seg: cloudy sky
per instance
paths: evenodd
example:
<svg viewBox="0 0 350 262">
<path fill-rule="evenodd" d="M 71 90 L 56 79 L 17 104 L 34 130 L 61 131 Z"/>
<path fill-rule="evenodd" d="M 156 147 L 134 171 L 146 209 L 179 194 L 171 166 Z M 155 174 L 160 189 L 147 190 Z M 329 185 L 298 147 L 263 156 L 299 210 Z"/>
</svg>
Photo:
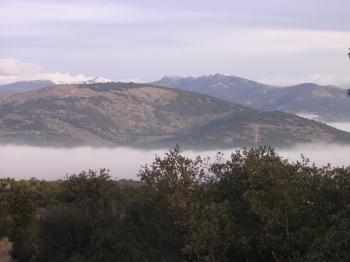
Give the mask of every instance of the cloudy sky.
<svg viewBox="0 0 350 262">
<path fill-rule="evenodd" d="M 20 80 L 42 78 L 65 81 L 82 80 L 92 76 L 102 76 L 113 80 L 128 81 L 152 81 L 167 75 L 196 76 L 215 73 L 232 74 L 272 84 L 283 85 L 312 81 L 322 84 L 333 84 L 345 86 L 350 84 L 350 62 L 346 55 L 350 42 L 350 0 L 215 0 L 139 0 L 118 1 L 106 0 L 95 1 L 63 0 L 0 0 L 0 84 Z"/>
</svg>

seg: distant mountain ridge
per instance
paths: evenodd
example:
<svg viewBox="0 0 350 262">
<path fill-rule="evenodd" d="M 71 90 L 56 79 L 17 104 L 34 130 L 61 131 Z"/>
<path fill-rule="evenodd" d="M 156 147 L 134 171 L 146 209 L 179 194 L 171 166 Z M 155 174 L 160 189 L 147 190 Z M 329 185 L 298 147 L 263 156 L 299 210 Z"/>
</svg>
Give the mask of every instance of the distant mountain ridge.
<svg viewBox="0 0 350 262">
<path fill-rule="evenodd" d="M 350 134 L 317 122 L 286 113 L 280 112 L 265 112 L 193 92 L 147 84 L 121 83 L 109 83 L 64 85 L 56 85 L 46 88 L 29 92 L 0 96 L 0 144 L 26 144 L 40 146 L 59 146 L 63 147 L 80 146 L 125 146 L 153 148 L 158 147 L 169 147 L 177 144 L 190 148 L 219 148 L 267 145 L 279 147 L 287 147 L 300 143 L 350 143 Z"/>
<path fill-rule="evenodd" d="M 286 87 L 279 87 L 267 85 L 234 76 L 217 74 L 213 75 L 197 77 L 165 77 L 160 80 L 152 83 L 158 85 L 196 92 L 205 94 L 232 102 L 250 106 L 258 109 L 272 111 L 277 110 L 305 116 L 311 116 L 318 120 L 327 122 L 350 121 L 350 101 L 347 97 L 344 89 L 333 86 L 324 86 L 308 83 Z"/>
<path fill-rule="evenodd" d="M 0 85 L 0 95 L 9 94 L 22 93 L 40 89 L 51 86 L 56 85 L 78 84 L 87 84 L 106 83 L 113 82 L 113 81 L 106 78 L 100 77 L 96 77 L 83 81 L 77 82 L 75 81 L 74 83 L 61 81 L 41 80 L 23 81 L 11 83 L 10 84 Z"/>
<path fill-rule="evenodd" d="M 261 84 L 257 82 L 242 78 L 233 76 L 218 74 L 213 74 L 215 75 L 201 76 L 196 78 L 192 77 L 181 77 L 177 76 L 173 77 L 169 76 L 166 76 L 160 80 L 152 83 L 157 85 L 170 87 L 184 90 L 197 92 L 227 100 L 238 103 L 242 99 L 247 100 L 259 94 L 263 93 L 271 88 L 271 86 Z"/>
<path fill-rule="evenodd" d="M 48 80 L 36 80 L 32 81 L 22 81 L 4 85 L 0 85 L 0 95 L 9 94 L 20 93 L 41 89 L 50 86 L 54 85 L 56 84 L 52 81 Z"/>
<path fill-rule="evenodd" d="M 334 86 L 324 86 L 308 83 L 286 87 L 279 87 L 267 85 L 246 79 L 228 75 L 215 74 L 211 75 L 198 77 L 173 77 L 167 76 L 151 84 L 196 92 L 262 110 L 267 111 L 283 111 L 325 122 L 350 122 L 350 99 L 347 98 L 345 90 Z M 20 82 L 7 85 L 0 85 L 0 95 L 19 93 L 41 89 L 48 86 L 66 84 L 70 83 L 55 82 L 43 80 L 38 80 L 34 81 Z M 110 83 L 114 81 L 100 77 L 96 77 L 88 80 L 76 84 Z"/>
</svg>

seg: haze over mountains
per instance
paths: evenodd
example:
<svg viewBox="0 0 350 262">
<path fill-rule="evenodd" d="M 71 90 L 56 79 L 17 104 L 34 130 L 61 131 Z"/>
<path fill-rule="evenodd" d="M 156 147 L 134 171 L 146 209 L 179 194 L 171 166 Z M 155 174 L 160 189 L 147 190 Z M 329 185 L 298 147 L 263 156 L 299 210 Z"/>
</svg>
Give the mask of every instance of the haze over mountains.
<svg viewBox="0 0 350 262">
<path fill-rule="evenodd" d="M 329 122 L 343 122 L 350 121 L 350 101 L 347 97 L 344 89 L 333 86 L 322 86 L 310 83 L 306 83 L 294 86 L 284 87 L 278 87 L 266 85 L 249 80 L 229 75 L 216 74 L 214 75 L 204 76 L 195 78 L 193 77 L 165 77 L 160 80 L 153 83 L 159 85 L 202 93 L 229 101 L 268 111 L 272 111 L 277 110 L 309 117 L 322 121 Z"/>
<path fill-rule="evenodd" d="M 317 122 L 286 113 L 280 112 L 266 112 L 197 93 L 147 84 L 121 83 L 112 83 L 62 85 L 55 85 L 50 87 L 23 93 L 0 96 L 0 143 L 5 144 L 25 144 L 45 146 L 124 146 L 147 147 L 166 147 L 178 144 L 194 148 L 218 148 L 238 146 L 255 146 L 259 145 L 288 146 L 298 143 L 350 143 L 350 134 Z"/>
</svg>

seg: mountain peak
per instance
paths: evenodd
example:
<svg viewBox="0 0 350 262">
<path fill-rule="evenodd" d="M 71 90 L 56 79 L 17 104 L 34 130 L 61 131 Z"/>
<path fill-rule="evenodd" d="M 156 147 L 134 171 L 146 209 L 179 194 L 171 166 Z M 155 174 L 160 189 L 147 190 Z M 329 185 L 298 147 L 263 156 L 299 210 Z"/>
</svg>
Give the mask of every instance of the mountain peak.
<svg viewBox="0 0 350 262">
<path fill-rule="evenodd" d="M 187 80 L 194 80 L 192 81 L 201 80 L 218 81 L 222 80 L 229 81 L 241 81 L 246 82 L 260 84 L 256 82 L 245 78 L 240 77 L 230 74 L 215 73 L 215 74 L 202 75 L 197 77 L 189 76 L 177 76 L 179 75 L 174 76 L 170 76 L 168 75 L 155 82 L 175 82 Z"/>
<path fill-rule="evenodd" d="M 189 80 L 194 78 L 190 76 L 186 77 L 176 75 L 174 76 L 167 75 L 165 76 L 161 79 L 161 81 L 174 82 L 180 81 L 183 80 Z"/>
<path fill-rule="evenodd" d="M 269 86 L 261 84 L 260 83 L 243 78 L 237 77 L 233 75 L 223 74 L 216 73 L 216 74 L 205 75 L 198 77 L 189 77 L 185 78 L 179 77 L 165 77 L 160 80 L 152 83 L 158 85 L 163 86 L 202 93 L 211 96 L 217 97 L 239 103 L 242 101 L 245 101 L 256 95 L 264 92 L 269 89 Z"/>
<path fill-rule="evenodd" d="M 98 76 L 82 81 L 52 81 L 57 85 L 75 84 L 89 84 L 104 83 L 108 83 L 113 82 L 113 81 L 103 77 Z"/>
<path fill-rule="evenodd" d="M 218 78 L 225 77 L 235 77 L 236 79 L 236 77 L 230 74 L 226 74 L 216 73 L 215 74 L 211 74 L 207 76 L 213 78 L 217 78 L 220 77 Z"/>
<path fill-rule="evenodd" d="M 105 78 L 98 76 L 93 78 L 82 82 L 84 84 L 89 84 L 104 83 L 108 83 L 113 82 L 113 81 L 106 78 Z"/>
</svg>

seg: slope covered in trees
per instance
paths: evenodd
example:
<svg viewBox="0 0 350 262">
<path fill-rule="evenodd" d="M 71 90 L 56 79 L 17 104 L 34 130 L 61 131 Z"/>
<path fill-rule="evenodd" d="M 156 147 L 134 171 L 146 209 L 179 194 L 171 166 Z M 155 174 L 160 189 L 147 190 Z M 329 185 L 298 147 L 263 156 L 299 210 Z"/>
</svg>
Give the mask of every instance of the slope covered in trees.
<svg viewBox="0 0 350 262">
<path fill-rule="evenodd" d="M 0 180 L 0 235 L 9 239 L 13 244 L 11 255 L 15 261 L 69 261 L 73 262 L 84 261 L 348 261 L 350 237 L 349 215 L 350 193 L 350 167 L 334 168 L 327 166 L 320 168 L 313 165 L 306 159 L 293 163 L 283 159 L 269 148 L 235 151 L 227 161 L 220 156 L 213 160 L 199 158 L 191 159 L 184 157 L 177 146 L 162 157 L 157 157 L 152 164 L 144 167 L 139 174 L 141 183 L 136 186 L 112 180 L 106 170 L 82 172 L 59 181 L 47 182 L 33 179 L 28 181 Z"/>
</svg>

